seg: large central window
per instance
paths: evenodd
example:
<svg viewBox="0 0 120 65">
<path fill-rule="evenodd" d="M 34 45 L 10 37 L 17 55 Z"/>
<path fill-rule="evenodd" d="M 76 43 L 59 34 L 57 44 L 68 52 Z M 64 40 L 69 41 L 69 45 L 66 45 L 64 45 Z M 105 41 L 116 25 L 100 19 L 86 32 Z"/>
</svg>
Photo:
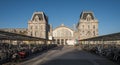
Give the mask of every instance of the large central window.
<svg viewBox="0 0 120 65">
<path fill-rule="evenodd" d="M 73 31 L 70 29 L 65 27 L 61 27 L 56 29 L 53 31 L 53 37 L 73 37 Z"/>
</svg>

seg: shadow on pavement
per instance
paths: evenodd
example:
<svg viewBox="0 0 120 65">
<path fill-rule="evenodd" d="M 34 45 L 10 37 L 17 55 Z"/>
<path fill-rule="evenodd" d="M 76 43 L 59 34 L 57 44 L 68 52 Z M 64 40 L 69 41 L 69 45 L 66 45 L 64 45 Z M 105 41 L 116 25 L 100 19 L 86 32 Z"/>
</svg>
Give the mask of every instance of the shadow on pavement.
<svg viewBox="0 0 120 65">
<path fill-rule="evenodd" d="M 102 59 L 102 58 L 96 55 L 94 55 L 90 53 L 86 52 L 82 50 L 73 49 L 75 50 L 71 51 L 70 51 L 61 55 L 57 58 L 52 60 L 48 60 L 50 61 L 40 63 L 40 65 L 119 65 L 115 63 L 106 59 Z M 62 46 L 59 48 L 61 49 L 64 47 Z M 92 60 L 88 59 L 90 58 L 94 58 Z"/>
<path fill-rule="evenodd" d="M 54 59 L 56 60 L 52 60 L 45 63 L 39 65 L 93 65 L 90 61 L 86 60 L 74 59 Z"/>
<path fill-rule="evenodd" d="M 57 47 L 50 50 L 62 50 L 64 46 L 62 45 L 61 45 Z"/>
</svg>

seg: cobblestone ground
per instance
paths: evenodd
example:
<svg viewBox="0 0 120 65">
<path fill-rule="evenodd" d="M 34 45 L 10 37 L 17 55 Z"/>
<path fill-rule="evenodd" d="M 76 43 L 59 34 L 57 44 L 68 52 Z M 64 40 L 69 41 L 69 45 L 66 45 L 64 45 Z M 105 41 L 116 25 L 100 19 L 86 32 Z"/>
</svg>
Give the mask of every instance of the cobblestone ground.
<svg viewBox="0 0 120 65">
<path fill-rule="evenodd" d="M 79 48 L 70 46 L 63 46 L 65 47 L 61 46 L 53 49 L 51 49 L 51 50 L 36 57 L 26 61 L 19 63 L 14 64 L 17 65 L 119 65 L 103 57 L 98 56 L 87 52 L 83 51 Z"/>
</svg>

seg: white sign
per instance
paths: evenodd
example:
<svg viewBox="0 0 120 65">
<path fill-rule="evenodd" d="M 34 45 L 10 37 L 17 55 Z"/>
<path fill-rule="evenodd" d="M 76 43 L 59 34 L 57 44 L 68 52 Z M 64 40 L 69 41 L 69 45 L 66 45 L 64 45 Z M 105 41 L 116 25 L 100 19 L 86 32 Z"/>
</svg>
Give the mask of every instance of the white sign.
<svg viewBox="0 0 120 65">
<path fill-rule="evenodd" d="M 49 36 L 49 40 L 52 40 L 52 36 Z"/>
</svg>

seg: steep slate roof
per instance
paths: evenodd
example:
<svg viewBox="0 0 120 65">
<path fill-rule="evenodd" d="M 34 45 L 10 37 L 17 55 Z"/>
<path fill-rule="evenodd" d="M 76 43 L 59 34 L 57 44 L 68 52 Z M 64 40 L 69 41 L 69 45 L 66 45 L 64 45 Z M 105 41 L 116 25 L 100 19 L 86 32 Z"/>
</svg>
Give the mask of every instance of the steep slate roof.
<svg viewBox="0 0 120 65">
<path fill-rule="evenodd" d="M 83 11 L 82 13 L 81 11 L 80 17 L 81 21 L 82 19 L 85 20 L 86 20 L 87 16 L 90 15 L 92 19 L 95 19 L 95 17 L 92 11 Z M 78 27 L 80 23 L 80 21 L 78 22 L 76 27 Z"/>
<path fill-rule="evenodd" d="M 42 14 L 35 14 L 34 15 L 32 20 L 34 20 L 36 15 L 39 17 L 39 20 L 43 20 L 43 18 Z"/>
<path fill-rule="evenodd" d="M 92 12 L 82 12 L 80 16 L 80 19 L 84 19 L 84 21 L 87 17 L 87 15 L 90 15 L 92 19 L 96 19 L 95 18 Z"/>
<path fill-rule="evenodd" d="M 43 20 L 43 14 L 42 13 L 44 12 L 35 12 L 33 15 L 32 20 L 34 20 L 36 15 L 39 17 L 39 20 Z"/>
<path fill-rule="evenodd" d="M 32 16 L 31 20 L 34 20 L 36 16 L 36 14 L 39 18 L 39 20 L 44 20 L 44 18 L 46 22 L 48 22 L 48 18 L 45 14 L 44 12 L 34 12 Z"/>
</svg>

